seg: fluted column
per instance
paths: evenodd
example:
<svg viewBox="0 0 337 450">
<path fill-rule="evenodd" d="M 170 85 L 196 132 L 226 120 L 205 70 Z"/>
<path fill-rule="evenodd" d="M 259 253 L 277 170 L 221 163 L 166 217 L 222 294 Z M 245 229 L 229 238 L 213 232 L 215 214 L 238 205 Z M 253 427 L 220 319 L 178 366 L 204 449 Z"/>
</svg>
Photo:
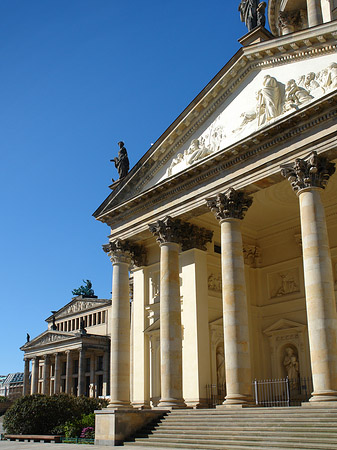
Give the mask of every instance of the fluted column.
<svg viewBox="0 0 337 450">
<path fill-rule="evenodd" d="M 303 159 L 296 159 L 294 164 L 281 166 L 283 176 L 287 177 L 299 198 L 301 225 L 304 275 L 310 351 L 314 391 L 310 400 L 312 402 L 337 401 L 337 319 L 334 289 L 334 282 L 325 213 L 321 198 L 321 192 L 325 187 L 330 177 L 335 171 L 335 166 L 325 158 L 317 156 L 317 152 L 313 152 Z"/>
<path fill-rule="evenodd" d="M 79 355 L 78 374 L 78 391 L 77 395 L 80 396 L 85 394 L 85 349 L 81 348 L 79 351 Z"/>
<path fill-rule="evenodd" d="M 34 357 L 32 360 L 32 368 L 31 387 L 31 394 L 34 394 L 38 392 L 38 387 L 39 367 L 39 357 Z"/>
<path fill-rule="evenodd" d="M 65 351 L 66 355 L 66 383 L 65 390 L 67 394 L 70 394 L 71 393 L 72 381 L 72 375 L 71 371 L 72 367 L 72 356 L 70 350 L 66 350 L 68 351 Z"/>
<path fill-rule="evenodd" d="M 312 27 L 323 23 L 322 13 L 321 4 L 321 0 L 307 0 L 307 9 L 308 23 L 309 27 Z"/>
<path fill-rule="evenodd" d="M 42 392 L 43 394 L 48 395 L 50 394 L 49 390 L 50 384 L 50 359 L 49 355 L 44 355 L 43 359 L 44 359 L 43 367 L 43 371 L 42 378 L 43 378 L 42 385 Z"/>
<path fill-rule="evenodd" d="M 226 369 L 226 382 L 227 394 L 224 402 L 224 406 L 239 405 L 248 405 L 251 401 L 251 368 L 248 319 L 247 302 L 242 239 L 240 226 L 246 212 L 252 203 L 252 199 L 244 194 L 229 188 L 224 194 L 219 194 L 213 199 L 206 200 L 208 207 L 213 211 L 221 226 L 221 258 L 224 338 Z"/>
<path fill-rule="evenodd" d="M 54 356 L 54 393 L 57 394 L 59 393 L 60 389 L 60 357 L 59 353 L 55 353 Z"/>
<path fill-rule="evenodd" d="M 28 395 L 29 393 L 29 379 L 30 369 L 29 371 L 30 363 L 30 359 L 28 358 L 24 358 L 24 374 L 23 391 L 23 395 Z"/>
</svg>

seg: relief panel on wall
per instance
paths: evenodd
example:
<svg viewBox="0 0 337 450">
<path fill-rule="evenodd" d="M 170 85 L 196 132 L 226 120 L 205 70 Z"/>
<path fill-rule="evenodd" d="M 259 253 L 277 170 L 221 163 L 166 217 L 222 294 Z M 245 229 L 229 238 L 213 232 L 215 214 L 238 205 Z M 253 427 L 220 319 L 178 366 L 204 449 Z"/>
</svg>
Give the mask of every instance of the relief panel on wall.
<svg viewBox="0 0 337 450">
<path fill-rule="evenodd" d="M 281 299 L 284 297 L 286 300 L 292 294 L 299 296 L 301 294 L 299 272 L 299 268 L 290 268 L 290 269 L 278 272 L 272 273 L 268 275 L 268 283 L 269 299 Z"/>
</svg>

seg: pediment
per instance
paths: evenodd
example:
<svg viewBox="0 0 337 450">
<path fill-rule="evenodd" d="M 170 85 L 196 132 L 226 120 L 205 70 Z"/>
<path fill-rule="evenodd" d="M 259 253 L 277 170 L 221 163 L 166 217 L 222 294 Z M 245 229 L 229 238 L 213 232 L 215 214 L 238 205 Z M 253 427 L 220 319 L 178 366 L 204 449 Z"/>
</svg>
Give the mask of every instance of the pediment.
<svg viewBox="0 0 337 450">
<path fill-rule="evenodd" d="M 307 327 L 306 326 L 306 325 L 291 320 L 285 319 L 280 319 L 272 325 L 265 329 L 263 332 L 269 336 L 283 332 L 287 332 L 297 330 L 302 330 Z"/>
<path fill-rule="evenodd" d="M 51 343 L 68 340 L 76 337 L 75 333 L 71 332 L 64 332 L 47 330 L 32 340 L 28 342 L 23 346 L 22 345 L 21 350 L 28 350 L 33 349 L 47 345 Z"/>
<path fill-rule="evenodd" d="M 84 298 L 81 296 L 79 296 L 70 301 L 70 302 L 55 313 L 55 319 L 58 319 L 80 313 L 80 312 L 101 307 L 105 305 L 109 305 L 110 301 L 105 299 L 89 298 Z M 52 321 L 52 315 L 47 319 L 47 323 Z"/>
<path fill-rule="evenodd" d="M 304 39 L 305 33 L 301 34 L 302 42 L 296 41 L 295 33 L 291 38 L 295 41 L 282 46 L 283 37 L 253 46 L 256 51 L 245 48 L 238 52 L 232 59 L 216 76 L 168 129 L 110 195 L 93 215 L 100 220 L 105 221 L 105 215 L 112 214 L 123 204 L 126 208 L 130 207 L 129 201 L 141 202 L 142 195 L 184 173 L 188 176 L 188 170 L 202 161 L 208 161 L 208 167 L 217 161 L 217 155 L 231 149 L 234 144 L 271 126 L 286 117 L 294 115 L 302 109 L 337 89 L 337 59 L 336 48 L 332 54 L 331 46 L 327 45 L 329 39 L 321 34 L 317 39 L 318 44 L 314 50 L 312 44 L 314 40 L 311 29 L 310 39 Z M 320 52 L 316 49 L 321 46 Z"/>
</svg>

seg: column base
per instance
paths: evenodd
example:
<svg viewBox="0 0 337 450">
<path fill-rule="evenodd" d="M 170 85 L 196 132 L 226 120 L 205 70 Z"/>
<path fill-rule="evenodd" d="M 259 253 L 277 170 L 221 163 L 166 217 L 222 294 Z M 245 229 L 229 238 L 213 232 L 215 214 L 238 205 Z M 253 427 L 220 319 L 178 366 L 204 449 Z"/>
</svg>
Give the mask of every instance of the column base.
<svg viewBox="0 0 337 450">
<path fill-rule="evenodd" d="M 337 402 L 337 391 L 333 390 L 328 390 L 324 391 L 313 391 L 312 396 L 309 400 L 309 402 L 317 403 L 320 402 Z"/>
<path fill-rule="evenodd" d="M 228 407 L 251 407 L 255 406 L 255 404 L 251 396 L 239 394 L 230 394 L 225 397 L 225 400 L 222 405 L 218 405 L 217 404 L 216 409 L 224 409 Z"/>
<path fill-rule="evenodd" d="M 186 408 L 186 405 L 183 399 L 176 399 L 170 398 L 168 399 L 160 399 L 160 401 L 157 406 L 157 408 L 162 409 L 175 409 Z"/>
<path fill-rule="evenodd" d="M 130 402 L 124 401 L 119 401 L 113 400 L 111 401 L 110 401 L 107 407 L 108 408 L 110 408 L 118 410 L 120 409 L 125 410 L 125 409 L 129 410 L 133 410 L 133 407 Z"/>
<path fill-rule="evenodd" d="M 142 410 L 147 409 L 151 409 L 150 403 L 138 402 L 132 402 L 132 407 L 135 409 Z"/>
</svg>

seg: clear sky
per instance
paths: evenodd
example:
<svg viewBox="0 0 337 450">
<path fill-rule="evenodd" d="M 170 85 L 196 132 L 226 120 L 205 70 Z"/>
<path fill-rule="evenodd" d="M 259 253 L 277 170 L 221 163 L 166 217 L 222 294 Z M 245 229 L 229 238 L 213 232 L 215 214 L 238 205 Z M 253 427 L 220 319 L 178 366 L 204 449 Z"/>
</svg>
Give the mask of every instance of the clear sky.
<svg viewBox="0 0 337 450">
<path fill-rule="evenodd" d="M 110 298 L 112 273 L 109 259 L 102 250 L 102 244 L 107 243 L 108 227 L 92 218 L 92 214 L 108 195 L 111 178 L 118 178 L 117 171 L 109 160 L 118 154 L 118 140 L 124 140 L 132 167 L 190 102 L 240 47 L 237 40 L 248 31 L 240 21 L 237 0 L 131 0 L 0 0 L 0 201 L 2 212 L 0 239 L 0 375 L 23 370 L 22 353 L 18 348 L 25 343 L 27 331 L 34 338 L 46 329 L 45 318 L 71 300 L 71 291 L 82 283 L 83 278 L 91 280 L 96 294 L 101 298 Z"/>
</svg>

